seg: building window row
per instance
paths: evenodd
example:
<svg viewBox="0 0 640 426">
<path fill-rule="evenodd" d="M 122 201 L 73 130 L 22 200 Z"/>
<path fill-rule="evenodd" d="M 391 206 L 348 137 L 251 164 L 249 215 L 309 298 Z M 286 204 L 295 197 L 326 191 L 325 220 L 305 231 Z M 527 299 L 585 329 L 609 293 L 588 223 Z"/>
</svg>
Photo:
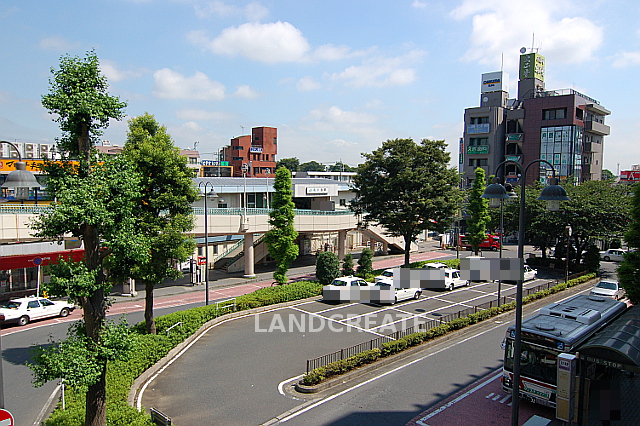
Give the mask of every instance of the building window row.
<svg viewBox="0 0 640 426">
<path fill-rule="evenodd" d="M 485 124 L 489 123 L 489 117 L 487 116 L 483 116 L 485 117 L 471 117 L 470 120 L 470 124 Z"/>
<path fill-rule="evenodd" d="M 543 120 L 565 119 L 567 117 L 566 112 L 566 108 L 557 108 L 555 109 L 546 109 L 542 111 L 543 113 Z"/>
<path fill-rule="evenodd" d="M 484 167 L 488 166 L 488 159 L 484 158 L 469 158 L 468 163 L 469 167 Z"/>
<path fill-rule="evenodd" d="M 484 146 L 488 145 L 488 138 L 486 137 L 482 137 L 484 138 L 470 138 L 469 141 L 469 146 Z"/>
</svg>

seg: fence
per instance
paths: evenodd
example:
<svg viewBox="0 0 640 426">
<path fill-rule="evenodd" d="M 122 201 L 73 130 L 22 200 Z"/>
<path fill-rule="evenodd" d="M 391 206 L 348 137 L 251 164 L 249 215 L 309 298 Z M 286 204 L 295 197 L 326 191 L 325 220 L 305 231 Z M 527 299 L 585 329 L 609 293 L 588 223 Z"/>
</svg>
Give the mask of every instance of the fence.
<svg viewBox="0 0 640 426">
<path fill-rule="evenodd" d="M 516 297 L 510 296 L 501 296 L 499 301 L 496 299 L 468 308 L 463 309 L 453 313 L 442 315 L 433 312 L 431 315 L 438 315 L 438 319 L 428 320 L 415 326 L 400 330 L 385 336 L 379 336 L 369 341 L 365 342 L 311 359 L 307 360 L 306 371 L 307 373 L 316 368 L 322 367 L 332 362 L 339 361 L 364 351 L 382 347 L 383 343 L 389 342 L 420 331 L 426 331 L 439 325 L 459 318 L 466 317 L 470 314 L 474 313 L 514 301 Z M 558 284 L 558 280 L 553 281 L 548 281 L 539 285 L 523 289 L 523 297 L 552 287 Z M 570 279 L 583 275 L 581 274 L 576 274 L 569 277 Z"/>
</svg>

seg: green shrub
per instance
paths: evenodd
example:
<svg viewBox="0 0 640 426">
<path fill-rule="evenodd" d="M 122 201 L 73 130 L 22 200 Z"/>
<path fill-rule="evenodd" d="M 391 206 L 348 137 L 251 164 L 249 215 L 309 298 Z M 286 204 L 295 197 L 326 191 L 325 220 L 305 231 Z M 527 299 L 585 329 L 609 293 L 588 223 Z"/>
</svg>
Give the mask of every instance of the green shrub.
<svg viewBox="0 0 640 426">
<path fill-rule="evenodd" d="M 350 276 L 354 275 L 355 272 L 354 267 L 354 263 L 352 254 L 348 253 L 350 254 L 346 254 L 343 260 L 341 272 L 343 276 Z"/>
<path fill-rule="evenodd" d="M 317 258 L 316 265 L 316 277 L 321 284 L 328 285 L 336 278 L 340 275 L 340 262 L 338 256 L 332 252 L 325 251 L 320 253 Z"/>
<path fill-rule="evenodd" d="M 360 256 L 358 260 L 357 274 L 362 277 L 366 279 L 366 275 L 373 273 L 373 251 L 369 248 L 364 248 L 362 251 Z"/>
</svg>

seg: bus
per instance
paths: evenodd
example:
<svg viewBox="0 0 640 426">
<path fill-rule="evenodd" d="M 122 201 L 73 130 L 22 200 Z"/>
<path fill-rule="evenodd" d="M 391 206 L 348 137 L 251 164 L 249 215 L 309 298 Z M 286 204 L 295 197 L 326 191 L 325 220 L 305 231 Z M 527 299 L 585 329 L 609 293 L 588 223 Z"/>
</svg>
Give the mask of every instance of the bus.
<svg viewBox="0 0 640 426">
<path fill-rule="evenodd" d="M 557 356 L 562 353 L 574 353 L 579 350 L 579 346 L 627 310 L 626 303 L 609 298 L 586 295 L 577 295 L 566 300 L 543 307 L 533 316 L 523 321 L 521 330 L 520 397 L 532 402 L 551 407 L 556 407 L 557 373 Z M 502 380 L 502 387 L 505 392 L 511 393 L 513 384 L 513 370 L 515 325 L 508 328 L 504 342 L 504 360 Z"/>
</svg>

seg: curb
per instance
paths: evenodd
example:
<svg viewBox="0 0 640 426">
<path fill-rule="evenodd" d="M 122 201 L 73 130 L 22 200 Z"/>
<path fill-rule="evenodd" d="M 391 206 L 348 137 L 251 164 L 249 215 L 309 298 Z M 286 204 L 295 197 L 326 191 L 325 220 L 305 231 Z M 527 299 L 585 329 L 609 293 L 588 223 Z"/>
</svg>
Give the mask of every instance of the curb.
<svg viewBox="0 0 640 426">
<path fill-rule="evenodd" d="M 220 316 L 211 320 L 204 324 L 193 334 L 170 350 L 167 354 L 153 365 L 147 369 L 139 376 L 134 381 L 129 391 L 128 400 L 130 406 L 137 407 L 139 392 L 142 386 L 157 373 L 164 368 L 185 349 L 207 332 L 216 324 L 230 320 L 283 308 L 300 303 L 302 300 L 311 301 L 322 299 L 322 295 L 309 298 L 292 301 L 234 312 Z"/>
</svg>

